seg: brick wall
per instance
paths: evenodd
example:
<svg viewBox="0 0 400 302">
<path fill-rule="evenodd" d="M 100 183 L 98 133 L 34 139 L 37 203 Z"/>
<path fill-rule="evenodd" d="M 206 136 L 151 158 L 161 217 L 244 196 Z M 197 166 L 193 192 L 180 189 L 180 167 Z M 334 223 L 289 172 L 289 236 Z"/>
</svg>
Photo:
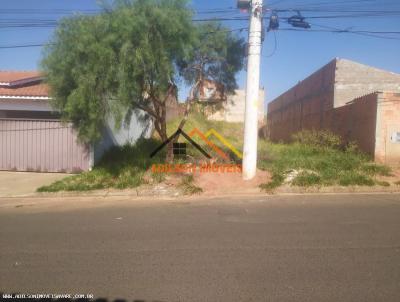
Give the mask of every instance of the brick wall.
<svg viewBox="0 0 400 302">
<path fill-rule="evenodd" d="M 335 96 L 334 107 L 338 107 L 343 106 L 347 103 L 360 96 L 375 92 L 376 91 L 387 91 L 400 92 L 400 75 L 398 74 L 344 59 L 337 59 L 336 62 L 335 89 L 334 96 Z"/>
<path fill-rule="evenodd" d="M 334 108 L 328 111 L 324 115 L 324 121 L 322 129 L 327 129 L 334 133 L 340 135 L 345 142 L 356 142 L 362 151 L 374 157 L 375 153 L 375 137 L 377 113 L 377 101 L 380 93 L 373 93 L 358 98 L 349 104 L 338 108 Z"/>
<path fill-rule="evenodd" d="M 400 92 L 400 75 L 347 60 L 336 58 L 316 72 L 277 98 L 268 105 L 268 115 L 267 119 L 268 129 L 268 136 L 273 141 L 289 141 L 293 134 L 304 129 L 336 128 L 335 123 L 341 124 L 340 120 L 344 117 L 340 114 L 340 110 L 335 113 L 336 122 L 332 118 L 333 113 L 325 113 L 333 108 L 339 108 L 344 106 L 356 98 L 360 96 L 372 93 L 376 91 L 389 91 Z M 371 110 L 364 104 L 350 108 L 358 108 L 361 110 Z M 370 119 L 372 117 L 365 117 L 364 111 L 359 114 L 364 118 Z M 365 143 L 366 149 L 370 150 L 370 143 Z M 362 138 L 362 145 L 368 139 Z M 357 125 L 349 126 L 356 129 Z M 350 109 L 344 109 L 341 111 L 345 112 Z"/>
<path fill-rule="evenodd" d="M 326 129 L 341 136 L 345 142 L 356 142 L 360 149 L 364 152 L 368 154 L 378 162 L 394 165 L 400 165 L 400 93 L 376 92 L 355 99 L 346 105 L 320 112 L 308 113 L 308 115 L 313 117 L 306 122 L 309 124 L 303 123 L 303 129 L 316 129 L 314 130 Z M 287 137 L 287 133 L 295 133 L 297 129 L 293 126 L 298 118 L 296 115 L 295 106 L 294 104 L 285 110 L 280 121 L 280 125 L 273 133 L 281 137 Z M 317 104 L 309 103 L 310 108 L 318 108 Z M 289 108 L 294 108 L 291 112 Z M 303 112 L 307 113 L 303 107 Z M 395 138 L 399 135 L 399 139 Z M 321 121 L 319 124 L 317 120 Z"/>
<path fill-rule="evenodd" d="M 400 166 L 400 141 L 395 138 L 398 132 L 400 136 L 400 93 L 394 93 L 387 92 L 380 94 L 378 99 L 377 112 L 376 142 L 375 159 L 380 162 L 387 163 Z"/>
<path fill-rule="evenodd" d="M 302 130 L 313 130 L 327 129 L 338 134 L 346 141 L 355 141 L 363 151 L 369 154 L 379 162 L 394 164 L 400 166 L 400 142 L 396 141 L 400 134 L 400 75 L 347 60 L 336 58 L 316 72 L 268 104 L 267 129 L 267 136 L 273 141 L 290 141 L 292 135 Z M 374 91 L 393 91 L 391 92 L 378 93 Z"/>
<path fill-rule="evenodd" d="M 336 60 L 334 60 L 277 98 L 268 105 L 268 114 L 267 121 L 269 138 L 273 141 L 290 141 L 291 135 L 304 129 L 320 129 L 322 125 L 324 116 L 322 113 L 333 108 L 334 98 L 334 82 L 336 66 Z"/>
</svg>

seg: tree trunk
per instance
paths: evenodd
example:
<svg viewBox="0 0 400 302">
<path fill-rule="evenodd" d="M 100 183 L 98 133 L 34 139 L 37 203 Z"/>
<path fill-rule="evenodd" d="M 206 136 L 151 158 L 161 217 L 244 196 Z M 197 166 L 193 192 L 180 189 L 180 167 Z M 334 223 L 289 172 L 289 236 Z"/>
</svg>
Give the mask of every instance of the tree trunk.
<svg viewBox="0 0 400 302">
<path fill-rule="evenodd" d="M 200 80 L 196 82 L 196 83 L 191 89 L 189 97 L 186 103 L 186 107 L 184 113 L 184 115 L 178 127 L 178 129 L 183 129 L 183 128 L 187 121 L 191 110 L 191 107 L 195 99 L 194 94 L 194 92 L 198 85 L 201 83 Z M 175 144 L 178 140 L 180 135 L 179 135 L 171 142 L 171 146 L 174 142 Z M 172 156 L 173 158 L 173 153 Z"/>
<path fill-rule="evenodd" d="M 155 100 L 153 103 L 156 111 L 155 126 L 156 130 L 160 137 L 163 143 L 168 139 L 167 128 L 166 105 L 167 102 L 170 97 L 174 97 L 175 90 L 173 89 L 177 86 L 173 85 L 172 84 L 169 88 L 163 101 Z M 173 142 L 170 142 L 167 146 L 167 151 L 165 159 L 167 163 L 171 163 L 174 159 L 173 148 Z"/>
</svg>

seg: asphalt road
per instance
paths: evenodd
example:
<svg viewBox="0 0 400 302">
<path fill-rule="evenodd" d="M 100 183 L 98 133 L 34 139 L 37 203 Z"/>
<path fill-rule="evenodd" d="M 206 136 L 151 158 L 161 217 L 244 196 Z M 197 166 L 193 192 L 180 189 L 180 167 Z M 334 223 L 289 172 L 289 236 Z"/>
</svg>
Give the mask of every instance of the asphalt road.
<svg viewBox="0 0 400 302">
<path fill-rule="evenodd" d="M 16 206 L 14 210 L 0 210 L 0 293 L 91 294 L 103 301 L 113 301 L 118 298 L 127 301 L 339 301 L 400 301 L 400 194 L 375 195 L 274 196 L 228 199 L 154 201 L 150 202 L 112 203 L 98 207 L 91 206 L 56 210 L 32 206 L 27 208 Z"/>
</svg>

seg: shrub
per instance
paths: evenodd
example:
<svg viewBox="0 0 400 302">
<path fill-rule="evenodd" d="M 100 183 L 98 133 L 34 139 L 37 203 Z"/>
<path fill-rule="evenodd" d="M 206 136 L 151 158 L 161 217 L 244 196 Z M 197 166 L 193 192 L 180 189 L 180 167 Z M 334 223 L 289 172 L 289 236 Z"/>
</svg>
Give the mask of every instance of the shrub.
<svg viewBox="0 0 400 302">
<path fill-rule="evenodd" d="M 357 143 L 353 141 L 349 141 L 345 147 L 345 151 L 348 153 L 356 153 L 360 152 L 359 148 Z"/>
<path fill-rule="evenodd" d="M 145 182 L 145 174 L 149 169 L 154 160 L 149 157 L 150 153 L 158 146 L 159 142 L 151 139 L 149 140 L 141 139 L 134 145 L 127 145 L 120 147 L 115 147 L 106 152 L 98 164 L 94 167 L 92 171 L 88 171 L 77 175 L 67 177 L 52 184 L 38 188 L 37 192 L 79 191 L 85 191 L 109 188 L 125 189 L 138 187 Z M 154 181 L 158 181 L 163 176 L 158 176 Z M 165 155 L 160 153 L 161 158 Z"/>
<path fill-rule="evenodd" d="M 375 184 L 374 180 L 367 176 L 354 171 L 350 171 L 342 174 L 339 179 L 339 184 L 342 186 L 356 186 L 354 185 L 363 186 L 372 186 Z"/>
<path fill-rule="evenodd" d="M 261 189 L 266 191 L 269 192 L 283 184 L 284 180 L 285 179 L 283 174 L 279 173 L 279 171 L 275 171 L 274 173 L 273 171 L 272 180 L 268 183 L 262 184 L 259 186 Z"/>
<path fill-rule="evenodd" d="M 291 181 L 291 185 L 302 186 L 330 186 L 334 185 L 349 186 L 371 186 L 378 184 L 386 186 L 387 184 L 380 183 L 377 177 L 382 176 L 391 176 L 391 171 L 389 167 L 371 162 L 369 157 L 359 152 L 351 152 L 347 150 L 324 147 L 316 147 L 313 145 L 303 144 L 298 141 L 296 143 L 284 144 L 264 143 L 262 150 L 262 156 L 259 157 L 259 168 L 272 172 L 272 180 L 260 186 L 263 190 L 271 191 L 283 184 L 287 175 L 287 171 L 294 170 L 301 172 Z"/>
<path fill-rule="evenodd" d="M 298 186 L 302 186 L 306 187 L 316 185 L 321 184 L 322 179 L 321 178 L 318 174 L 311 172 L 304 171 L 300 173 L 299 173 L 292 182 L 292 185 Z"/>
<path fill-rule="evenodd" d="M 387 176 L 391 176 L 391 170 L 389 167 L 377 164 L 371 163 L 370 164 L 366 164 L 361 167 L 361 170 L 367 174 L 369 175 L 376 176 L 374 175 Z"/>
<path fill-rule="evenodd" d="M 325 148 L 330 148 L 339 149 L 343 144 L 341 137 L 326 130 L 304 130 L 297 133 L 292 136 L 292 140 L 295 142 L 306 145 Z"/>
<path fill-rule="evenodd" d="M 203 189 L 199 187 L 194 184 L 194 177 L 191 173 L 191 175 L 184 176 L 181 182 L 178 186 L 179 187 L 180 187 L 185 195 L 190 195 L 199 194 L 203 192 Z"/>
</svg>

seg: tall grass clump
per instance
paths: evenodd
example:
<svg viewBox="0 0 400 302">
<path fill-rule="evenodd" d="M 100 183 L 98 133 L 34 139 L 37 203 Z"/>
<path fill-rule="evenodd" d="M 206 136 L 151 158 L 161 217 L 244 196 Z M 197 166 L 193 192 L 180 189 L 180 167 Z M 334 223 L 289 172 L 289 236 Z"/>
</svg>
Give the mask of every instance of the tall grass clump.
<svg viewBox="0 0 400 302">
<path fill-rule="evenodd" d="M 354 143 L 346 144 L 342 141 L 340 137 L 327 131 L 303 131 L 293 136 L 293 141 L 288 144 L 278 143 L 269 143 L 265 144 L 260 157 L 259 166 L 263 169 L 269 170 L 272 174 L 272 181 L 261 186 L 262 189 L 271 190 L 281 185 L 286 182 L 293 186 L 300 186 L 304 187 L 313 186 L 330 186 L 334 185 L 347 186 L 371 186 L 380 184 L 376 177 L 383 176 L 389 176 L 392 171 L 388 167 L 371 162 L 369 156 L 358 151 L 357 147 Z"/>
<path fill-rule="evenodd" d="M 38 188 L 38 192 L 78 191 L 86 191 L 99 189 L 114 188 L 119 189 L 134 188 L 146 182 L 145 173 L 149 171 L 153 163 L 163 157 L 165 153 L 161 152 L 157 158 L 151 159 L 149 154 L 161 143 L 153 139 L 141 139 L 134 145 L 127 145 L 120 147 L 113 147 L 105 153 L 100 161 L 95 166 L 92 171 L 84 172 L 80 174 L 67 177 L 52 184 Z M 153 175 L 154 181 L 161 181 L 160 175 Z"/>
</svg>

